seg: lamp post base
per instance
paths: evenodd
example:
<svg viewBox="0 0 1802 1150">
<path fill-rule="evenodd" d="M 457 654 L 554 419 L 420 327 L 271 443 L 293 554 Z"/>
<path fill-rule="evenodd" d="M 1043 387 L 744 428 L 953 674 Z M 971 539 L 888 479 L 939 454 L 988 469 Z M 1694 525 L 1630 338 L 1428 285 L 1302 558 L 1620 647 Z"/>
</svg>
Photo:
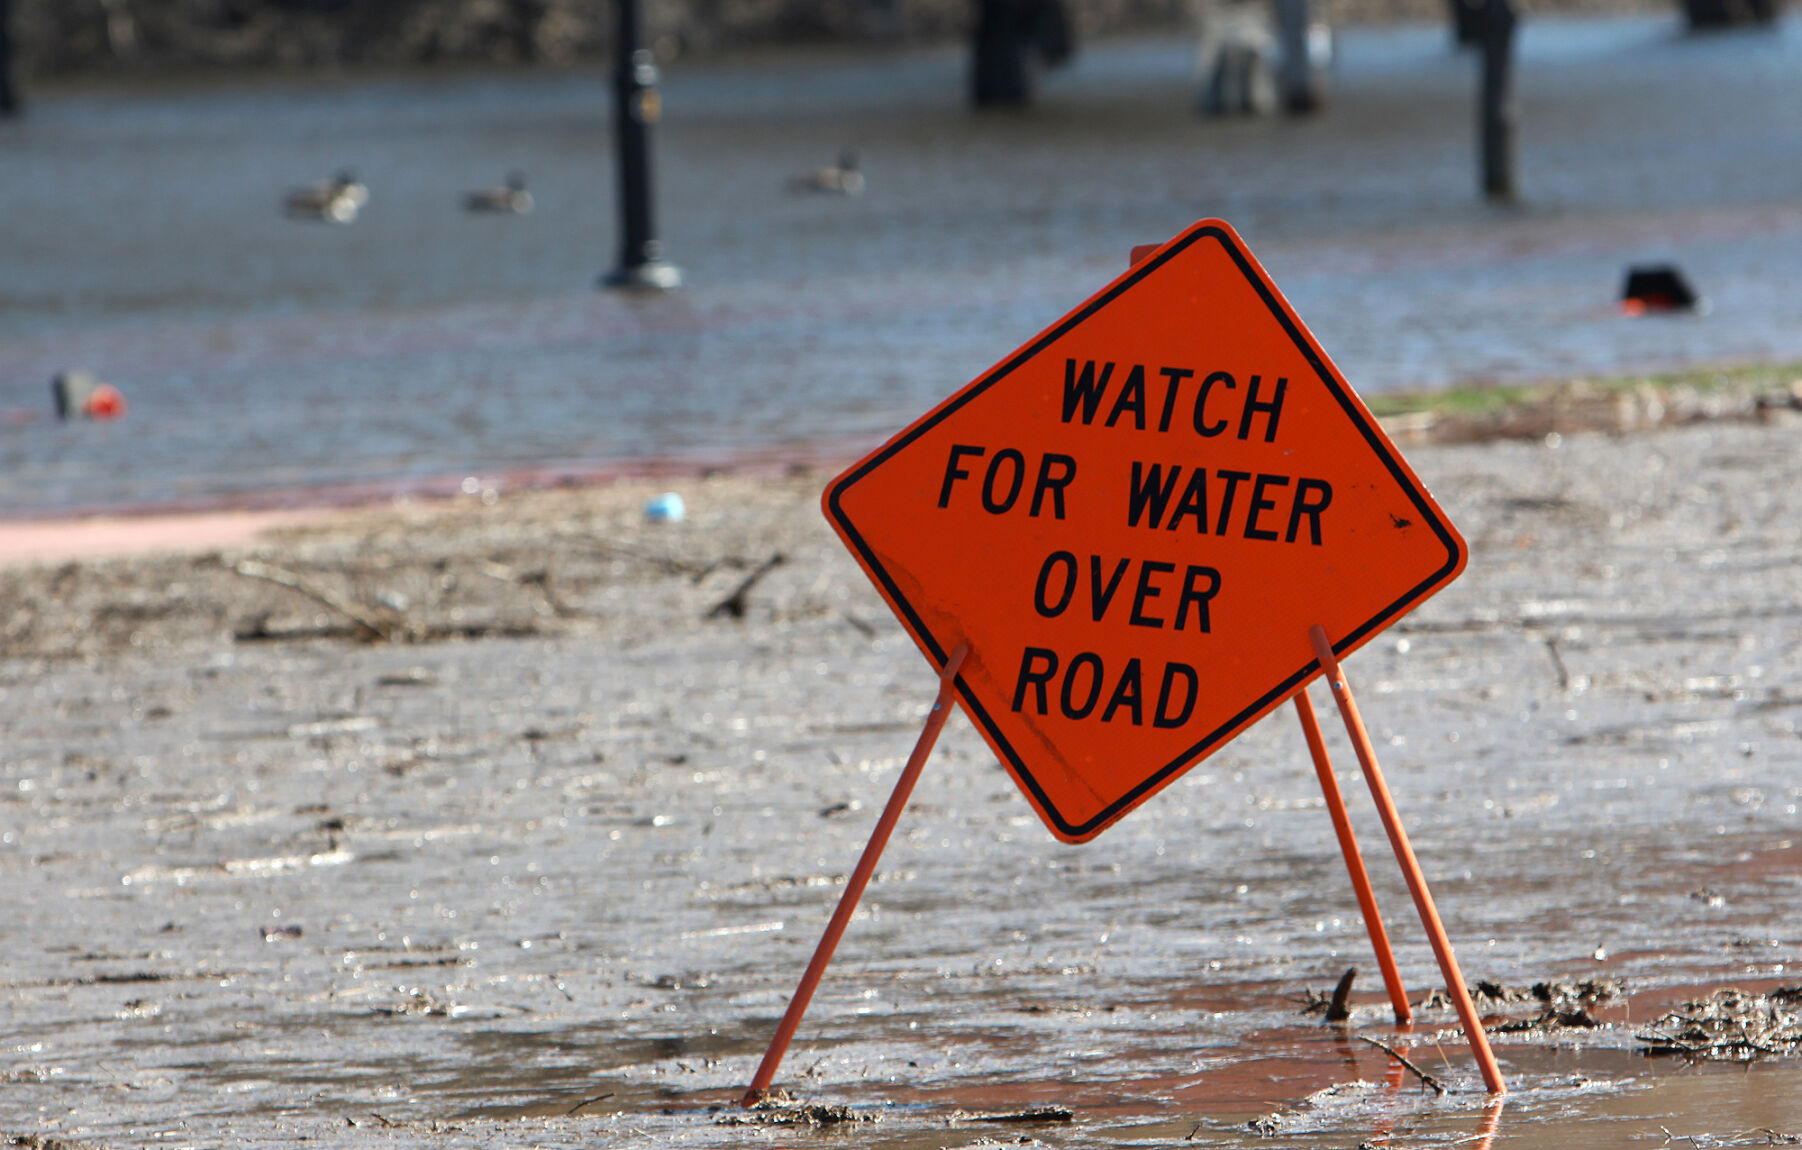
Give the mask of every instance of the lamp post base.
<svg viewBox="0 0 1802 1150">
<path fill-rule="evenodd" d="M 679 267 L 669 262 L 660 259 L 629 266 L 622 266 L 602 277 L 598 286 L 623 290 L 649 292 L 667 292 L 677 290 L 681 285 L 682 277 Z"/>
</svg>

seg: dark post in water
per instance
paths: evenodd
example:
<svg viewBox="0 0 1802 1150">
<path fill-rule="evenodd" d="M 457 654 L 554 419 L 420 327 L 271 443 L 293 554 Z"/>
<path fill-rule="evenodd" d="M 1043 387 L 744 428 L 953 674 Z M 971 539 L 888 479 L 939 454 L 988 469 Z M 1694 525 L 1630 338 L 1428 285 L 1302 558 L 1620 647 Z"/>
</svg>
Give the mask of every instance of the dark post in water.
<svg viewBox="0 0 1802 1150">
<path fill-rule="evenodd" d="M 1511 0 L 1483 0 L 1480 18 L 1482 63 L 1480 117 L 1481 155 L 1483 192 L 1492 201 L 1512 202 L 1517 196 L 1516 166 L 1519 107 L 1513 84 L 1512 50 L 1517 20 Z"/>
<path fill-rule="evenodd" d="M 18 114 L 19 102 L 13 81 L 13 62 L 14 50 L 11 32 L 11 0 L 0 0 L 0 118 Z"/>
<path fill-rule="evenodd" d="M 602 280 L 604 286 L 644 290 L 672 290 L 680 286 L 680 269 L 661 258 L 661 245 L 653 233 L 650 180 L 649 127 L 660 118 L 660 97 L 657 87 L 658 76 L 652 52 L 643 46 L 640 0 L 617 0 L 618 20 L 616 34 L 615 119 L 620 195 L 621 247 L 619 266 Z"/>
</svg>

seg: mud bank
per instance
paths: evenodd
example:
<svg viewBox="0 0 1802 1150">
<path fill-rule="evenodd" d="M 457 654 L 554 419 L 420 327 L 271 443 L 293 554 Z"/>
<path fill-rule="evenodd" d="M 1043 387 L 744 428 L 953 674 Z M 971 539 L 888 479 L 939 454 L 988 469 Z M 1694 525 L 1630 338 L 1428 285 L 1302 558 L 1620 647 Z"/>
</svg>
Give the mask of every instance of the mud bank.
<svg viewBox="0 0 1802 1150">
<path fill-rule="evenodd" d="M 1393 1028 L 1299 732 L 1284 710 L 1085 848 L 1053 842 L 963 718 L 954 717 L 778 1080 L 807 1102 L 855 1121 L 817 1128 L 737 1123 L 742 1090 L 923 718 L 934 680 L 817 514 L 821 474 L 685 482 L 685 522 L 644 523 L 645 487 L 626 485 L 373 510 L 276 534 L 243 551 L 26 567 L 0 572 L 0 890 L 0 1134 L 26 1144 L 319 1146 L 1166 1145 L 1605 1145 L 1802 1133 L 1802 1080 L 1792 1057 L 1721 1069 L 1648 1054 L 1641 1034 L 1676 1004 L 1727 984 L 1758 991 L 1802 982 L 1794 917 L 1802 852 L 1802 460 L 1793 426 L 1714 424 L 1615 438 L 1587 434 L 1409 450 L 1410 458 L 1474 546 L 1467 575 L 1347 664 L 1467 975 L 1506 988 L 1619 979 L 1619 992 L 1580 1006 L 1597 1025 L 1529 1026 L 1549 1005 L 1527 994 L 1484 999 L 1512 1097 L 1494 1113 L 1445 1010 L 1403 1035 Z M 1440 980 L 1342 741 L 1329 735 L 1410 992 L 1421 1000 Z M 1348 1027 L 1329 1027 L 1304 1007 L 1360 966 Z M 1363 1036 L 1394 1046 L 1448 1089 L 1435 1095 Z"/>
</svg>

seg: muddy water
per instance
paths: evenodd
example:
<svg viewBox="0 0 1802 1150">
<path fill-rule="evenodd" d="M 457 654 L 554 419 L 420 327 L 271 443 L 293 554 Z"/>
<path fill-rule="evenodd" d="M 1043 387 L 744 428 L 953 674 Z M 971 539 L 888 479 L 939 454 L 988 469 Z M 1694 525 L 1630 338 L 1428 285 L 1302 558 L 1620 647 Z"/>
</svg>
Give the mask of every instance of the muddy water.
<svg viewBox="0 0 1802 1150">
<path fill-rule="evenodd" d="M 637 489 L 577 493 L 623 556 L 785 553 L 737 624 L 703 617 L 737 575 L 696 578 L 648 562 L 578 581 L 579 535 L 558 535 L 512 499 L 424 527 L 323 528 L 270 549 L 267 562 L 353 569 L 373 597 L 428 543 L 443 552 L 422 569 L 498 581 L 494 533 L 539 540 L 576 631 L 393 647 L 334 640 L 232 641 L 231 632 L 317 605 L 195 600 L 217 566 L 167 559 L 120 568 L 92 626 L 133 626 L 104 657 L 11 657 L 0 663 L 0 1003 L 0 1134 L 54 1136 L 95 1145 L 807 1146 L 958 1147 L 1024 1136 L 1049 1146 L 1296 1145 L 1657 1145 L 1671 1133 L 1757 1142 L 1759 1128 L 1802 1134 L 1802 1075 L 1794 1058 L 1743 1068 L 1646 1058 L 1634 1035 L 1671 1005 L 1720 985 L 1796 985 L 1802 616 L 1799 428 L 1782 426 L 1418 450 L 1413 461 L 1474 544 L 1469 574 L 1347 665 L 1467 976 L 1508 985 L 1618 977 L 1627 993 L 1597 1006 L 1602 1028 L 1493 1037 L 1514 1094 L 1492 1115 L 1449 1011 L 1423 1010 L 1412 1033 L 1394 1030 L 1299 732 L 1283 711 L 1088 846 L 1052 841 L 964 720 L 952 720 L 778 1079 L 810 1102 L 848 1105 L 880 1122 L 827 1132 L 726 1125 L 925 713 L 932 677 L 819 521 L 808 480 L 692 485 L 689 521 L 657 530 L 636 522 Z M 1341 739 L 1329 734 L 1411 997 L 1441 981 Z M 1346 1031 L 1300 1009 L 1352 965 L 1363 971 Z M 88 575 L 46 568 L 13 593 L 76 600 Z M 1066 1105 L 1072 1120 L 1013 1127 L 956 1115 Z M 1451 1093 L 1431 1095 L 1363 1036 L 1404 1048 Z"/>
<path fill-rule="evenodd" d="M 633 302 L 591 290 L 615 258 L 605 82 L 601 76 L 460 76 L 43 92 L 26 120 L 0 129 L 0 514 L 245 499 L 299 486 L 394 486 L 516 469 L 612 469 L 655 456 L 702 462 L 744 452 L 798 453 L 875 442 L 1117 275 L 1128 249 L 1213 214 L 1236 223 L 1357 387 L 1369 391 L 1802 355 L 1802 198 L 1802 18 L 1769 33 L 1686 39 L 1673 18 L 1528 22 L 1521 44 L 1523 207 L 1492 211 L 1473 196 L 1473 61 L 1448 51 L 1440 26 L 1347 30 L 1330 109 L 1311 121 L 1207 122 L 1193 115 L 1192 52 L 1180 39 L 1095 45 L 1048 83 L 1031 114 L 973 117 L 962 108 L 963 60 L 956 51 L 670 66 L 657 150 L 661 231 L 689 286 L 675 299 Z M 1675 258 L 1715 306 L 1704 318 L 1632 322 L 1610 307 L 1627 263 Z M 121 384 L 133 406 L 127 425 L 62 427 L 47 423 L 46 381 L 68 367 L 87 367 Z M 345 229 L 288 220 L 277 210 L 288 187 L 353 167 L 373 189 L 362 219 Z M 860 147 L 869 190 L 857 200 L 790 195 L 788 177 L 835 159 L 845 144 Z M 456 207 L 462 190 L 493 184 L 512 168 L 528 172 L 539 206 L 529 218 L 470 218 Z"/>
</svg>

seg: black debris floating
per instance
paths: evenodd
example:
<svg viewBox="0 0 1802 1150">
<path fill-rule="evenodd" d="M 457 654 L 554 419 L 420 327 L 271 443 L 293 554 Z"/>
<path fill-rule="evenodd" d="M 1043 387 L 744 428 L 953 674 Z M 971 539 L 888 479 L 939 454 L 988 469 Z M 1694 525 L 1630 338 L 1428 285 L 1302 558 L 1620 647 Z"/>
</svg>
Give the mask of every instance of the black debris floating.
<svg viewBox="0 0 1802 1150">
<path fill-rule="evenodd" d="M 1627 271 L 1621 297 L 1622 309 L 1634 314 L 1653 312 L 1693 312 L 1699 309 L 1701 300 L 1678 268 L 1669 264 L 1631 266 Z"/>
</svg>

